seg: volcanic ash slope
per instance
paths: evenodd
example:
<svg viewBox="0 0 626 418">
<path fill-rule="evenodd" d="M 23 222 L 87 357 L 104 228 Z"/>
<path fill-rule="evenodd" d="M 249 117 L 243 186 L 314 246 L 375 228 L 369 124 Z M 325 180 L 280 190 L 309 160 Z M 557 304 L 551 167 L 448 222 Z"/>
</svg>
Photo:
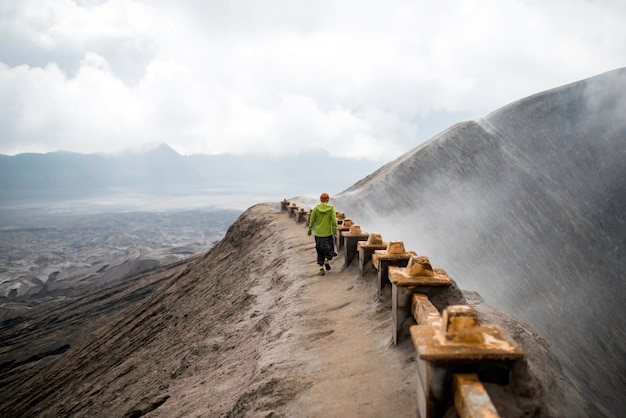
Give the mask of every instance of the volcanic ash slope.
<svg viewBox="0 0 626 418">
<path fill-rule="evenodd" d="M 567 372 L 584 392 L 591 394 L 608 415 L 620 416 L 626 408 L 626 340 L 622 320 L 626 315 L 624 280 L 623 273 L 626 269 L 626 216 L 626 69 L 620 69 L 519 100 L 490 114 L 483 119 L 458 124 L 385 166 L 340 194 L 335 200 L 336 206 L 369 227 L 367 231 L 381 233 L 384 240 L 403 240 L 408 248 L 430 257 L 432 262 L 445 268 L 463 288 L 477 290 L 487 302 L 524 320 L 548 340 Z"/>
</svg>

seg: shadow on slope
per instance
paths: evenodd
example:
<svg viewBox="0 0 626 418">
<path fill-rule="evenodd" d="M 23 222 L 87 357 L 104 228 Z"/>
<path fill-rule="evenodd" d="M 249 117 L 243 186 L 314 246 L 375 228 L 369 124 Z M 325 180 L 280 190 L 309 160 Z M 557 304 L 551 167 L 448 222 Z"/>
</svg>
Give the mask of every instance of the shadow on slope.
<svg viewBox="0 0 626 418">
<path fill-rule="evenodd" d="M 192 409 L 176 411 L 182 415 L 195 415 L 194 408 L 206 411 L 221 411 L 223 416 L 241 416 L 257 397 L 283 402 L 292 397 L 294 388 L 293 379 L 272 380 L 269 373 L 261 375 L 255 370 L 259 347 L 280 337 L 271 333 L 272 314 L 247 311 L 256 297 L 251 290 L 252 280 L 241 281 L 252 275 L 268 279 L 276 291 L 267 297 L 277 298 L 269 303 L 274 306 L 283 298 L 286 286 L 281 275 L 265 274 L 259 270 L 264 262 L 274 269 L 286 261 L 284 256 L 268 259 L 263 249 L 267 241 L 276 239 L 275 230 L 263 227 L 270 221 L 249 211 L 229 228 L 226 238 L 197 260 L 186 264 L 151 298 L 114 313 L 113 319 L 97 324 L 103 327 L 60 352 L 49 354 L 50 361 L 37 367 L 37 373 L 24 374 L 5 389 L 0 398 L 0 410 L 10 416 L 100 416 L 103 412 L 109 416 L 142 416 L 162 406 L 170 397 L 171 386 L 194 375 L 197 381 L 191 390 L 211 399 L 214 405 L 188 405 L 187 400 L 196 398 L 188 391 L 182 393 L 182 404 Z M 97 303 L 97 299 L 85 302 L 86 312 L 75 310 L 76 320 L 82 322 L 81 329 L 88 328 L 84 317 Z M 40 321 L 42 329 L 59 319 L 54 310 Z M 251 382 L 250 373 L 256 373 L 258 384 Z M 64 317 L 66 326 L 70 320 Z"/>
<path fill-rule="evenodd" d="M 624 293 L 626 223 L 624 219 L 626 203 L 626 129 L 623 117 L 626 111 L 626 69 L 621 69 L 523 99 L 488 115 L 484 120 L 461 123 L 450 128 L 344 191 L 334 201 L 338 209 L 348 213 L 371 232 L 381 232 L 385 240 L 403 240 L 407 247 L 427 256 L 451 273 L 462 288 L 477 290 L 490 303 L 527 321 L 550 342 L 569 375 L 611 415 L 626 410 L 626 340 L 621 320 L 626 314 L 621 298 Z"/>
<path fill-rule="evenodd" d="M 12 315 L 0 323 L 0 384 L 3 388 L 0 398 L 0 407 L 3 417 L 9 413 L 5 406 L 9 402 L 23 396 L 35 403 L 39 393 L 46 390 L 39 388 L 35 384 L 51 385 L 53 377 L 42 378 L 46 370 L 58 361 L 65 364 L 63 355 L 91 338 L 99 328 L 113 324 L 121 320 L 169 280 L 183 271 L 190 262 L 199 257 L 195 255 L 183 260 L 159 265 L 142 274 L 129 274 L 116 280 L 107 287 L 97 286 L 86 286 L 80 290 L 80 296 L 51 299 L 46 297 L 28 304 L 8 302 L 2 303 L 2 315 Z M 77 383 L 80 379 L 80 375 L 74 375 L 66 381 Z M 13 416 L 23 416 L 21 411 Z M 54 373 L 55 378 L 63 373 Z"/>
</svg>

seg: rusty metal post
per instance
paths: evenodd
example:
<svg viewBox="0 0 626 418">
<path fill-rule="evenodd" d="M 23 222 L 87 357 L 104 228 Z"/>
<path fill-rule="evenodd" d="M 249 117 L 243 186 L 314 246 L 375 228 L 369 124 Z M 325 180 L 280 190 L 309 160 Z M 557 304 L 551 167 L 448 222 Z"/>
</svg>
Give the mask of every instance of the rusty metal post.
<svg viewBox="0 0 626 418">
<path fill-rule="evenodd" d="M 367 241 L 359 241 L 357 244 L 357 249 L 359 256 L 358 266 L 359 278 L 364 278 L 365 266 L 367 262 L 371 261 L 373 252 L 376 250 L 383 250 L 387 248 L 388 243 L 383 241 L 380 234 L 370 234 Z"/>
<path fill-rule="evenodd" d="M 369 234 L 365 232 L 361 231 L 360 226 L 353 224 L 348 231 L 340 232 L 344 240 L 344 267 L 348 267 L 357 253 L 357 243 L 362 240 L 368 240 Z"/>
<path fill-rule="evenodd" d="M 352 226 L 352 220 L 349 218 L 345 218 L 340 226 L 339 224 L 338 227 L 337 247 L 337 251 L 339 251 L 343 246 L 344 242 L 344 238 L 342 232 L 347 232 L 349 231 L 351 226 Z"/>
<path fill-rule="evenodd" d="M 405 319 L 411 316 L 412 297 L 413 293 L 418 293 L 431 294 L 435 291 L 451 285 L 452 282 L 443 269 L 433 269 L 428 258 L 424 256 L 412 256 L 409 260 L 405 268 L 394 266 L 389 266 L 389 276 L 392 286 L 392 333 L 394 345 L 398 343 L 402 324 Z"/>
<path fill-rule="evenodd" d="M 510 371 L 515 361 L 521 360 L 525 354 L 520 347 L 504 338 L 498 326 L 480 324 L 476 311 L 469 306 L 457 305 L 446 308 L 443 313 L 441 328 L 425 325 L 415 325 L 410 328 L 412 340 L 418 354 L 416 360 L 418 371 L 418 405 L 420 418 L 443 416 L 448 408 L 453 404 L 452 378 L 455 373 L 477 373 L 485 375 L 489 370 L 506 370 L 510 379 Z M 496 382 L 502 384 L 508 384 L 508 377 L 506 381 Z"/>
<path fill-rule="evenodd" d="M 412 255 L 417 255 L 413 252 L 409 252 L 405 251 L 403 241 L 390 241 L 386 250 L 375 250 L 372 256 L 372 264 L 377 268 L 378 282 L 377 296 L 379 300 L 382 296 L 383 287 L 389 282 L 388 271 L 389 266 L 396 266 L 405 267 Z"/>
<path fill-rule="evenodd" d="M 298 208 L 296 204 L 297 203 L 291 203 L 291 204 L 288 209 L 289 211 L 289 216 L 291 217 L 295 217 L 298 215 L 296 215 Z"/>
</svg>

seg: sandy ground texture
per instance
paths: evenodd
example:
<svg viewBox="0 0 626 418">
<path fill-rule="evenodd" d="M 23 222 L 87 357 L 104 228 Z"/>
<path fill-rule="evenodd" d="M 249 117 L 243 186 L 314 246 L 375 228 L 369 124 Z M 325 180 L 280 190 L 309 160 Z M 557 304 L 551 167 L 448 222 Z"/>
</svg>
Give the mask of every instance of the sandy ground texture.
<svg viewBox="0 0 626 418">
<path fill-rule="evenodd" d="M 230 227 L 226 237 L 215 247 L 148 299 L 135 307 L 116 323 L 100 330 L 85 342 L 73 346 L 59 357 L 49 368 L 15 388 L 19 395 L 3 400 L 0 409 L 11 415 L 40 416 L 104 416 L 197 417 L 347 417 L 414 417 L 416 413 L 414 350 L 409 339 L 394 349 L 392 345 L 390 308 L 376 300 L 375 275 L 359 280 L 356 265 L 344 269 L 341 256 L 331 262 L 332 268 L 325 276 L 318 276 L 313 238 L 306 235 L 306 228 L 281 211 L 278 203 L 253 206 Z"/>
<path fill-rule="evenodd" d="M 413 366 L 415 352 L 409 340 L 396 349 L 392 347 L 390 308 L 376 301 L 375 275 L 360 280 L 355 266 L 344 269 L 344 258 L 340 256 L 331 262 L 332 269 L 324 276 L 318 276 L 313 238 L 306 235 L 306 229 L 284 213 L 271 216 L 274 235 L 258 249 L 266 254 L 264 262 L 269 264 L 261 271 L 271 273 L 257 278 L 248 290 L 253 302 L 247 308 L 245 323 L 236 325 L 252 330 L 225 360 L 226 370 L 218 370 L 217 385 L 207 390 L 215 395 L 189 413 L 201 416 L 210 411 L 229 416 L 354 417 L 414 417 L 418 408 L 415 393 L 417 375 Z M 155 412 L 154 416 L 169 416 L 180 408 L 174 399 L 189 397 L 186 386 L 180 386 L 180 393 L 172 392 L 172 398 Z M 256 209 L 266 215 L 269 207 L 260 207 Z M 209 402 L 221 398 L 217 405 L 211 407 Z"/>
<path fill-rule="evenodd" d="M 325 276 L 318 276 L 313 238 L 306 235 L 306 228 L 280 210 L 279 203 L 255 205 L 243 214 L 230 228 L 225 238 L 205 255 L 192 262 L 153 295 L 126 310 L 120 318 L 67 349 L 35 376 L 13 383 L 0 402 L 2 416 L 139 417 L 415 417 L 417 412 L 415 349 L 406 336 L 393 348 L 389 288 L 380 302 L 376 297 L 376 277 L 373 269 L 359 280 L 356 263 L 345 269 L 342 255 L 331 262 L 332 268 Z M 497 312 L 489 312 L 494 320 L 505 319 L 534 360 L 521 366 L 517 387 L 496 389 L 491 395 L 495 401 L 505 400 L 507 416 L 572 416 L 571 411 L 584 411 L 585 402 L 565 383 L 556 361 L 534 333 Z M 540 369 L 545 372 L 540 383 L 527 372 Z M 542 398 L 555 407 L 541 409 Z M 477 294 L 472 303 L 481 304 Z M 511 392 L 517 401 L 509 403 Z"/>
</svg>

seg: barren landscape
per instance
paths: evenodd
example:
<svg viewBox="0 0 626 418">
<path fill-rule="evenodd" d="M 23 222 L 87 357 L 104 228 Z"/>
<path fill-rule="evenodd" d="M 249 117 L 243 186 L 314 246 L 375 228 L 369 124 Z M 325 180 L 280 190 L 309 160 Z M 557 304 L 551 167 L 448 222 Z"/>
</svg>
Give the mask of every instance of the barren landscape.
<svg viewBox="0 0 626 418">
<path fill-rule="evenodd" d="M 149 271 L 162 263 L 172 262 L 206 250 L 221 239 L 229 226 L 241 212 L 236 210 L 208 208 L 162 211 L 135 211 L 124 209 L 104 212 L 82 207 L 55 207 L 55 203 L 40 205 L 5 207 L 0 208 L 0 296 L 5 303 L 18 301 L 39 300 L 45 298 L 77 296 L 95 288 L 102 288 L 127 276 Z"/>
<path fill-rule="evenodd" d="M 245 212 L 230 228 L 225 238 L 209 252 L 179 268 L 157 293 L 111 316 L 98 331 L 74 342 L 62 353 L 52 353 L 34 362 L 45 363 L 37 375 L 18 379 L 25 365 L 10 370 L 13 379 L 0 401 L 0 409 L 11 415 L 44 416 L 92 416 L 104 413 L 108 416 L 197 417 L 212 416 L 235 417 L 270 416 L 327 417 L 414 417 L 417 409 L 415 351 L 405 329 L 398 347 L 393 348 L 388 291 L 381 302 L 376 299 L 375 273 L 371 269 L 359 280 L 355 264 L 344 269 L 342 256 L 334 260 L 330 272 L 324 276 L 317 275 L 313 241 L 302 225 L 280 212 L 278 203 L 257 205 Z M 510 388 L 489 387 L 490 394 L 505 416 L 571 416 L 574 411 L 592 411 L 591 407 L 564 377 L 554 356 L 550 355 L 548 345 L 529 328 L 507 316 L 485 308 L 476 294 L 469 298 L 490 321 L 499 320 L 530 356 L 519 372 L 522 380 Z M 21 333 L 36 321 L 31 319 L 15 324 L 5 324 L 3 331 L 5 369 L 12 345 L 27 337 Z M 450 293 L 450 299 L 433 303 L 462 302 L 466 297 L 457 289 Z M 73 321 L 81 319 L 79 308 Z M 516 401 L 510 402 L 511 390 Z"/>
<path fill-rule="evenodd" d="M 35 211 L 18 206 L 2 213 L 2 294 L 0 337 L 0 411 L 9 416 L 142 416 L 415 416 L 415 353 L 403 327 L 400 345 L 393 349 L 388 294 L 378 301 L 371 270 L 360 280 L 353 265 L 342 270 L 342 257 L 334 259 L 329 275 L 318 277 L 312 238 L 278 207 L 286 188 L 264 204 L 255 204 L 240 215 L 207 211 L 186 204 L 172 209 L 169 197 L 155 190 L 147 210 L 105 211 L 90 214 L 69 210 L 76 202 L 41 206 Z M 458 123 L 330 198 L 332 204 L 368 232 L 381 234 L 384 240 L 403 240 L 407 249 L 428 257 L 435 268 L 443 268 L 456 284 L 445 300 L 432 301 L 439 310 L 451 302 L 475 305 L 482 321 L 498 325 L 525 350 L 526 358 L 514 372 L 515 380 L 505 387 L 486 385 L 502 416 L 621 417 L 626 400 L 624 317 L 624 268 L 626 181 L 625 69 L 621 69 L 519 100 L 480 119 Z M 245 197 L 225 189 L 210 198 L 228 204 Z M 305 191 L 291 200 L 308 209 L 318 201 Z M 187 204 L 197 199 L 181 190 L 175 192 Z M 24 159 L 3 158 L 8 168 Z M 170 210 L 158 211 L 154 205 L 167 204 Z"/>
</svg>

